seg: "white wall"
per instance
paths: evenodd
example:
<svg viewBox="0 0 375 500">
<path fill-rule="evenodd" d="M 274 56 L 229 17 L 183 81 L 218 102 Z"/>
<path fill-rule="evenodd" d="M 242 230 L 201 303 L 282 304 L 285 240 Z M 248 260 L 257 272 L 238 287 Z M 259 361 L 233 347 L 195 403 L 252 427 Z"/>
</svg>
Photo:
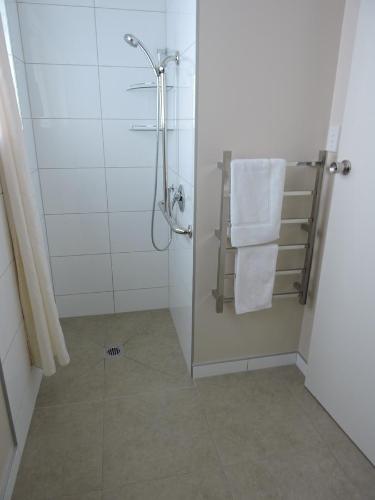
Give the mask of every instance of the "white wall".
<svg viewBox="0 0 375 500">
<path fill-rule="evenodd" d="M 274 300 L 273 309 L 236 317 L 232 305 L 226 304 L 224 314 L 216 314 L 211 292 L 216 286 L 217 256 L 218 243 L 213 232 L 218 226 L 220 173 L 216 167 L 224 149 L 233 150 L 233 157 L 284 157 L 290 160 L 317 159 L 319 149 L 325 149 L 337 61 L 344 0 L 324 1 L 237 0 L 229 2 L 222 0 L 200 0 L 198 13 L 199 39 L 198 53 L 197 124 L 196 255 L 195 290 L 194 361 L 199 363 L 294 351 L 298 348 L 303 309 L 295 300 Z M 293 174 L 287 181 L 296 189 L 304 179 L 297 179 Z"/>
<path fill-rule="evenodd" d="M 156 50 L 166 46 L 164 1 L 140 1 L 97 0 L 71 1 L 35 1 L 18 2 L 33 123 L 56 301 L 61 316 L 85 315 L 168 307 L 168 254 L 153 251 L 149 235 L 151 215 L 155 142 L 153 133 L 129 131 L 131 125 L 155 123 L 155 90 L 125 91 L 129 85 L 154 78 L 142 52 L 128 47 L 123 40 L 124 33 L 132 32 L 141 38 L 156 57 Z M 157 231 L 161 241 L 166 239 L 167 229 L 159 214 Z"/>
<path fill-rule="evenodd" d="M 16 278 L 14 261 L 5 209 L 3 192 L 0 185 L 0 357 L 3 368 L 5 382 L 18 441 L 18 445 L 9 478 L 6 498 L 10 498 L 11 493 L 33 411 L 41 379 L 41 372 L 30 365 Z M 9 58 L 14 63 L 20 107 L 29 155 L 29 165 L 38 195 L 39 178 L 34 160 L 35 156 L 27 93 L 24 76 L 23 52 L 19 36 L 19 30 L 16 4 L 12 1 L 4 2 L 0 3 L 2 20 L 7 17 L 9 32 L 7 37 Z"/>
<path fill-rule="evenodd" d="M 176 128 L 176 132 L 170 134 L 169 141 L 169 183 L 177 187 L 182 183 L 186 197 L 186 208 L 181 214 L 176 206 L 175 212 L 180 223 L 185 226 L 192 225 L 194 217 L 194 176 L 195 154 L 195 82 L 196 60 L 196 0 L 167 0 L 166 24 L 167 28 L 167 46 L 170 51 L 178 50 L 180 54 L 180 63 L 175 72 L 175 89 L 169 92 L 176 105 L 169 114 L 171 121 Z M 193 259 L 193 239 L 175 235 L 169 251 L 169 305 L 185 359 L 190 370 L 191 362 L 192 327 Z M 174 69 L 172 65 L 168 67 L 168 75 L 173 78 Z"/>
</svg>

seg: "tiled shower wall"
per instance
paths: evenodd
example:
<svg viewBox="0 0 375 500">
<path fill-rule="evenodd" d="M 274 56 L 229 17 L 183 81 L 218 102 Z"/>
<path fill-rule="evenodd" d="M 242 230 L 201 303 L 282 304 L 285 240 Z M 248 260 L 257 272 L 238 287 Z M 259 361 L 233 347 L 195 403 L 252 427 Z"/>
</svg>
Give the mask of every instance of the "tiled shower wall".
<svg viewBox="0 0 375 500">
<path fill-rule="evenodd" d="M 170 135 L 169 140 L 170 144 L 169 161 L 170 171 L 169 182 L 176 187 L 183 185 L 186 197 L 186 207 L 182 214 L 175 208 L 175 213 L 180 223 L 185 226 L 193 225 L 194 214 L 195 116 L 195 65 L 196 43 L 196 0 L 167 0 L 167 46 L 169 50 L 180 50 L 180 63 L 176 70 L 175 85 L 175 133 Z M 169 305 L 187 364 L 191 366 L 192 324 L 193 245 L 193 239 L 175 235 L 169 251 Z M 173 72 L 173 66 L 169 66 L 169 73 Z"/>
<path fill-rule="evenodd" d="M 130 32 L 142 38 L 156 58 L 157 49 L 166 47 L 166 23 L 165 2 L 161 0 L 83 0 L 31 0 L 18 3 L 18 7 L 31 108 L 32 123 L 34 132 L 55 295 L 61 316 L 87 315 L 164 307 L 168 307 L 168 254 L 153 251 L 149 234 L 153 189 L 155 138 L 153 133 L 129 130 L 133 124 L 150 124 L 155 122 L 155 91 L 150 89 L 126 91 L 130 84 L 154 79 L 142 52 L 131 48 L 123 42 L 123 33 Z M 158 213 L 156 230 L 161 244 L 167 238 L 167 228 Z"/>
</svg>

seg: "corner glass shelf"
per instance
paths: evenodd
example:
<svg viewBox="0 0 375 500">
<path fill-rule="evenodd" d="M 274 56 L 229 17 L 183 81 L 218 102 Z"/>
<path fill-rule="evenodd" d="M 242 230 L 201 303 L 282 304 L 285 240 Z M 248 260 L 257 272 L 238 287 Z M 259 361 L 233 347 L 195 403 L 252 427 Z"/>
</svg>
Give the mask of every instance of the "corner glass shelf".
<svg viewBox="0 0 375 500">
<path fill-rule="evenodd" d="M 133 124 L 129 129 L 129 130 L 134 131 L 156 131 L 156 125 L 149 125 Z M 167 130 L 170 131 L 174 131 L 175 129 L 174 127 L 168 126 Z"/>
<path fill-rule="evenodd" d="M 156 83 L 152 81 L 150 82 L 143 82 L 132 84 L 125 90 L 129 91 L 145 89 L 156 89 L 157 87 Z M 174 87 L 171 85 L 167 85 L 167 90 L 169 90 Z"/>
</svg>

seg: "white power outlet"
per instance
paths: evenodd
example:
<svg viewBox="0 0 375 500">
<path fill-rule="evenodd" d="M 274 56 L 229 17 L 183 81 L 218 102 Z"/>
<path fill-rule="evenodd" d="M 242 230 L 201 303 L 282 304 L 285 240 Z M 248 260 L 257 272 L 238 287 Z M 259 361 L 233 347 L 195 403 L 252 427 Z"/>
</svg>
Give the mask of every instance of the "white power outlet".
<svg viewBox="0 0 375 500">
<path fill-rule="evenodd" d="M 341 125 L 334 125 L 336 126 L 331 126 L 329 129 L 327 140 L 326 147 L 327 150 L 333 152 L 337 152 L 338 148 L 339 141 L 341 129 Z"/>
</svg>

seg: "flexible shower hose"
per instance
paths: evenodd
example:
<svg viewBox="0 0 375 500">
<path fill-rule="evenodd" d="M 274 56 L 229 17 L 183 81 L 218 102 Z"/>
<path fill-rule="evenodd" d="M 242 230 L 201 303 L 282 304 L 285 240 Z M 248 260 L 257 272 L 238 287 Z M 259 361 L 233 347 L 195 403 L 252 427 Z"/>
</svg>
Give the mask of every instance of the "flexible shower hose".
<svg viewBox="0 0 375 500">
<path fill-rule="evenodd" d="M 154 188 L 153 199 L 152 217 L 151 224 L 151 240 L 154 248 L 158 251 L 163 251 L 167 250 L 170 246 L 172 241 L 172 231 L 169 227 L 169 237 L 167 245 L 164 247 L 160 247 L 156 244 L 154 236 L 155 215 L 156 211 L 156 205 L 158 182 L 158 169 L 159 153 L 160 131 L 160 94 L 163 90 L 160 85 L 158 77 L 157 79 L 157 99 L 156 122 L 156 143 L 155 166 Z M 166 131 L 163 132 L 166 133 Z"/>
</svg>

